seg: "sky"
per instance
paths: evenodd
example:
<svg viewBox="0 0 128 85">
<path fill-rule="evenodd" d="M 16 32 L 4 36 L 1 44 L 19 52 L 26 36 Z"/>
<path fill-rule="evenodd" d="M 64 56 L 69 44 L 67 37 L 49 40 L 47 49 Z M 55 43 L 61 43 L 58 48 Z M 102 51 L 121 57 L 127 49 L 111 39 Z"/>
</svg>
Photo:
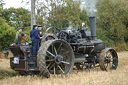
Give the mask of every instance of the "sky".
<svg viewBox="0 0 128 85">
<path fill-rule="evenodd" d="M 12 7 L 17 8 L 22 7 L 28 9 L 30 9 L 30 4 L 26 5 L 26 2 L 20 3 L 23 1 L 21 0 L 3 0 L 6 4 L 5 3 L 4 8 L 8 8 Z"/>
</svg>

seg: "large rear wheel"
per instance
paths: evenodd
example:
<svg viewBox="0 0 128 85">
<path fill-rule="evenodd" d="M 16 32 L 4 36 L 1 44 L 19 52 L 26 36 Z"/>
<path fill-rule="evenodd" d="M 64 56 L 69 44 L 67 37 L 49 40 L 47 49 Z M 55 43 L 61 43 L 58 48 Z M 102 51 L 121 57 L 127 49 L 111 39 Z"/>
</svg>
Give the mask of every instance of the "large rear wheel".
<svg viewBox="0 0 128 85">
<path fill-rule="evenodd" d="M 38 59 L 37 64 L 38 66 L 40 71 L 42 74 L 47 76 L 48 78 L 50 75 L 51 74 L 56 75 L 60 74 L 65 75 L 69 74 L 72 70 L 74 65 L 74 54 L 72 49 L 70 45 L 66 42 L 62 40 L 50 40 L 42 43 L 40 48 L 38 52 L 37 61 Z"/>
</svg>

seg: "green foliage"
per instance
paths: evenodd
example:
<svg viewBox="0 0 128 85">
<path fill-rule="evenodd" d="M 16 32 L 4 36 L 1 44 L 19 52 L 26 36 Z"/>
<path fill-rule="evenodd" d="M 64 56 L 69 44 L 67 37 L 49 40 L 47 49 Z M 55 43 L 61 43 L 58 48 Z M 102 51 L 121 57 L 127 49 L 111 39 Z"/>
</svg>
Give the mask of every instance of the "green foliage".
<svg viewBox="0 0 128 85">
<path fill-rule="evenodd" d="M 64 3 L 67 5 L 61 5 L 53 7 L 51 8 L 53 8 L 51 12 L 49 13 L 48 22 L 52 24 L 50 25 L 56 26 L 61 28 L 68 27 L 70 23 L 73 27 L 78 28 L 81 24 L 83 22 L 87 23 L 85 24 L 88 25 L 88 20 L 87 15 L 85 10 L 81 11 L 80 7 L 79 9 L 80 3 L 75 2 L 72 0 L 66 0 Z"/>
<path fill-rule="evenodd" d="M 0 19 L 0 50 L 2 50 L 7 47 L 12 43 L 14 42 L 15 32 L 14 28 L 10 27 L 1 17 Z"/>
<path fill-rule="evenodd" d="M 112 42 L 113 44 L 120 43 L 124 43 L 128 42 L 128 30 L 127 32 L 128 28 L 128 4 L 127 6 L 128 0 L 99 0 L 99 3 L 97 5 L 98 10 L 97 17 L 97 29 L 98 27 L 97 32 L 98 38 L 102 39 L 106 42 L 108 46 L 112 46 Z"/>
<path fill-rule="evenodd" d="M 3 40 L 3 44 L 1 41 L 0 44 L 0 50 L 4 48 L 9 46 L 10 44 L 14 42 L 15 34 L 14 30 L 15 31 L 17 31 L 18 26 L 19 27 L 23 27 L 24 29 L 23 28 L 24 34 L 25 32 L 28 36 L 28 40 L 30 40 L 30 36 L 29 38 L 31 28 L 30 25 L 31 27 L 30 23 L 31 23 L 30 11 L 26 10 L 28 9 L 20 8 L 12 8 L 4 9 L 0 8 L 0 17 L 2 17 L 5 21 L 3 23 L 1 21 L 2 24 L 6 22 L 6 25 L 2 25 L 0 30 L 1 31 L 6 31 L 2 33 L 6 33 L 3 35 L 4 34 L 0 34 L 1 37 L 2 35 L 1 40 Z M 15 28 L 16 29 L 10 28 L 10 27 L 10 26 Z M 7 34 L 9 30 L 10 34 Z M 1 30 L 1 29 L 5 29 L 3 30 Z M 8 36 L 10 37 L 7 37 Z"/>
<path fill-rule="evenodd" d="M 110 47 L 118 47 L 122 50 L 123 46 L 126 49 L 127 44 L 124 43 L 128 43 L 128 4 L 127 6 L 128 0 L 99 0 L 98 4 L 97 5 L 98 10 L 96 18 L 97 37 L 102 40 L 105 41 L 107 46 Z M 85 10 L 81 11 L 80 8 L 80 3 L 73 0 L 44 0 L 47 1 L 48 1 L 49 5 L 43 5 L 45 4 L 38 5 L 38 7 L 36 17 L 36 23 L 41 25 L 45 27 L 45 28 L 51 26 L 56 26 L 60 28 L 68 27 L 70 23 L 74 28 L 78 28 L 82 24 L 80 23 L 85 22 L 85 26 L 89 26 L 89 19 Z M 26 10 L 28 9 L 20 8 L 15 8 L 3 9 L 3 4 L 4 6 L 3 0 L 1 0 L 0 5 L 0 17 L 3 17 L 1 18 L 0 19 L 0 41 L 4 41 L 2 42 L 0 42 L 0 50 L 12 43 L 14 38 L 15 32 L 16 28 L 17 30 L 17 27 L 24 27 L 24 33 L 26 33 L 27 34 L 29 39 L 27 40 L 30 40 L 29 34 L 31 29 L 30 26 L 31 21 L 30 16 L 30 11 Z M 42 30 L 45 31 L 45 29 Z M 50 7 L 51 5 L 51 9 Z"/>
<path fill-rule="evenodd" d="M 30 13 L 27 9 L 21 8 L 7 8 L 9 9 L 4 9 L 2 13 L 2 16 L 10 26 L 12 26 L 16 28 L 21 27 L 28 27 L 29 26 L 30 27 L 31 20 Z"/>
<path fill-rule="evenodd" d="M 4 3 L 5 4 L 3 0 L 0 0 L 0 8 L 4 9 L 3 8 Z"/>
</svg>

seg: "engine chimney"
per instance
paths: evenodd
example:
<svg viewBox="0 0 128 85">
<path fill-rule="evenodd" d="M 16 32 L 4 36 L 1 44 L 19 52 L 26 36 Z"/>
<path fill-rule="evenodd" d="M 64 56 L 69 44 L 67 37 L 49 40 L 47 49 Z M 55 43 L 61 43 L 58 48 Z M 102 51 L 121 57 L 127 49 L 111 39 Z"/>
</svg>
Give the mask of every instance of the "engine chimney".
<svg viewBox="0 0 128 85">
<path fill-rule="evenodd" d="M 91 17 L 89 17 L 89 21 L 91 30 L 91 36 L 93 40 L 96 40 L 96 23 L 95 16 Z"/>
</svg>

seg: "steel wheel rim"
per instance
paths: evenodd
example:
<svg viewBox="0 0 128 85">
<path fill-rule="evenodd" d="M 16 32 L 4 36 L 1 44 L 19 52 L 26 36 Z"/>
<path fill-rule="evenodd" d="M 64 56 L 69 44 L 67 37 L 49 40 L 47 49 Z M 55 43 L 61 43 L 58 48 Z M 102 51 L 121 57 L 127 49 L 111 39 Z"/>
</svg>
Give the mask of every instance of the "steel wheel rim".
<svg viewBox="0 0 128 85">
<path fill-rule="evenodd" d="M 112 70 L 116 68 L 117 64 L 117 57 L 114 51 L 113 50 L 109 50 L 106 54 L 106 57 L 104 57 L 108 59 L 105 59 L 105 61 L 107 64 L 106 69 L 111 69 Z M 107 61 L 106 62 L 106 60 L 107 60 Z"/>
<path fill-rule="evenodd" d="M 117 55 L 115 51 L 110 49 L 111 50 L 108 50 L 105 54 L 104 61 L 104 65 L 106 70 L 115 70 L 117 67 L 118 63 L 118 59 Z"/>
<path fill-rule="evenodd" d="M 71 67 L 72 57 L 69 56 L 72 56 L 72 52 L 71 54 L 70 50 L 66 44 L 62 42 L 58 41 L 55 42 L 53 42 L 48 48 L 46 52 L 45 61 L 46 59 L 45 63 L 46 61 L 46 66 L 48 70 L 50 73 L 51 74 L 55 74 L 53 75 L 60 74 L 65 74 L 66 75 L 70 69 Z"/>
<path fill-rule="evenodd" d="M 100 54 L 99 59 L 99 65 L 102 71 L 103 70 L 107 71 L 112 70 L 116 70 L 118 65 L 118 56 L 115 50 L 110 48 L 105 48 L 107 49 L 103 49 Z"/>
</svg>

